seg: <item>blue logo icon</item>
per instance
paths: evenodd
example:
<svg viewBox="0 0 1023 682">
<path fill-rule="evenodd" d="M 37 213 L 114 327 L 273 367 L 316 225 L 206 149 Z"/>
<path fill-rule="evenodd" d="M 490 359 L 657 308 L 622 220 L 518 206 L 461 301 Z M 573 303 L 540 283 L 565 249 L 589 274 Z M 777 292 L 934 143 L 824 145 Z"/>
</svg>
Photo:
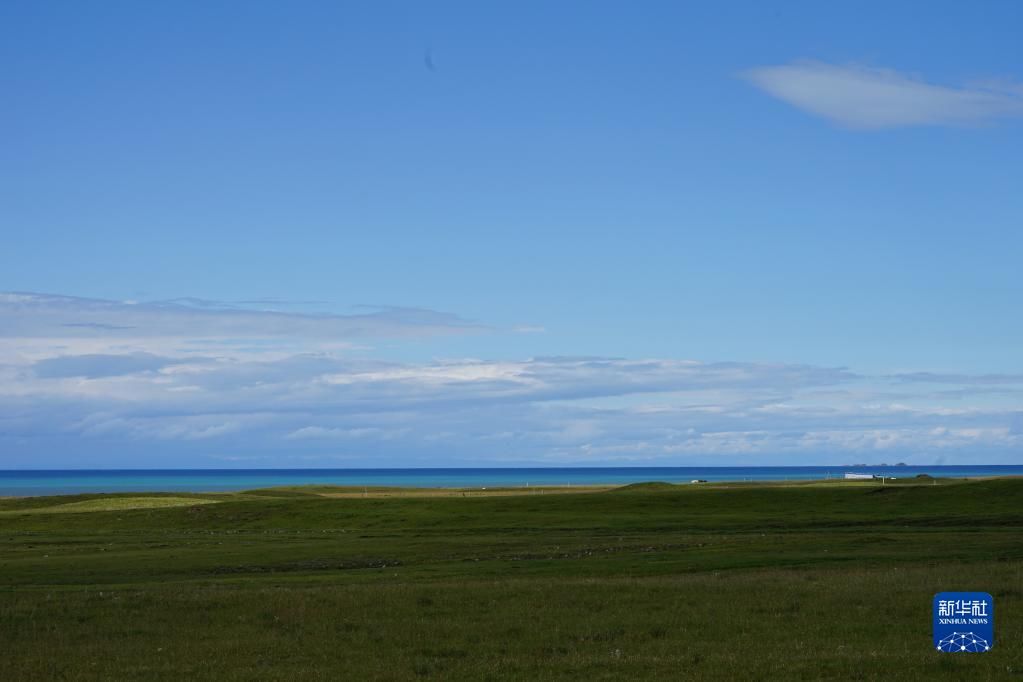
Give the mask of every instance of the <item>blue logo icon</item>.
<svg viewBox="0 0 1023 682">
<path fill-rule="evenodd" d="M 990 650 L 994 643 L 993 631 L 994 621 L 994 603 L 991 595 L 984 592 L 943 592 L 935 595 L 933 601 L 933 642 L 936 650 L 947 653 L 982 653 Z"/>
</svg>

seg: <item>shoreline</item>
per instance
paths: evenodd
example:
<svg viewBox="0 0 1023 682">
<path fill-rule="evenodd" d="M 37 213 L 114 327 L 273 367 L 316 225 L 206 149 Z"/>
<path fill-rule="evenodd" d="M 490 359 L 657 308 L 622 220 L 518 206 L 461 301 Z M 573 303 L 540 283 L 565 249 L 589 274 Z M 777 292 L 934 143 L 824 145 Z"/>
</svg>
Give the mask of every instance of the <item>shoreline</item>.
<svg viewBox="0 0 1023 682">
<path fill-rule="evenodd" d="M 21 494 L 0 493 L 0 501 L 37 498 L 95 496 L 131 497 L 187 495 L 200 496 L 242 496 L 246 498 L 272 497 L 284 494 L 338 499 L 383 498 L 450 498 L 491 497 L 602 492 L 650 484 L 661 484 L 675 488 L 713 489 L 759 487 L 818 487 L 916 486 L 939 484 L 951 484 L 956 482 L 1023 478 L 1023 474 L 1003 474 L 1005 475 L 901 477 L 889 477 L 873 479 L 855 479 L 833 478 L 780 480 L 773 479 L 733 480 L 613 482 L 577 484 L 557 484 L 529 486 L 473 486 L 461 487 L 325 485 L 316 483 L 240 489 L 194 490 L 169 488 L 157 490 L 102 490 L 45 492 Z"/>
</svg>

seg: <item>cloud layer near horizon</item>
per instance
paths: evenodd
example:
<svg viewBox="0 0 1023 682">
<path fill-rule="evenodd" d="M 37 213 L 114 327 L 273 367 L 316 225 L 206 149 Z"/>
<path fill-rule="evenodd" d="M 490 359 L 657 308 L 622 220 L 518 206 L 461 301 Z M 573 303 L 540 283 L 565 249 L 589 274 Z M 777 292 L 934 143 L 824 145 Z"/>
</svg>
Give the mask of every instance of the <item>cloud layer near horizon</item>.
<svg viewBox="0 0 1023 682">
<path fill-rule="evenodd" d="M 480 328 L 452 315 L 398 308 L 351 316 L 285 313 L 178 302 L 141 304 L 28 294 L 2 294 L 0 302 L 0 466 L 207 466 L 229 462 L 263 466 L 376 466 L 522 463 L 732 463 L 768 457 L 775 463 L 894 459 L 932 462 L 943 457 L 992 462 L 1014 457 L 1023 443 L 1023 375 L 969 376 L 932 371 L 869 378 L 842 368 L 747 362 L 710 363 L 666 358 L 537 357 L 517 360 L 445 359 L 416 363 L 388 361 L 354 345 L 373 339 L 471 332 Z"/>
<path fill-rule="evenodd" d="M 813 61 L 801 61 L 785 65 L 765 66 L 751 69 L 742 74 L 752 84 L 771 95 L 809 113 L 823 117 L 845 127 L 871 129 L 921 125 L 958 125 L 979 123 L 997 118 L 1023 116 L 1023 85 L 1007 82 L 992 82 L 956 87 L 928 83 L 918 78 L 890 69 L 853 65 L 836 65 Z"/>
</svg>

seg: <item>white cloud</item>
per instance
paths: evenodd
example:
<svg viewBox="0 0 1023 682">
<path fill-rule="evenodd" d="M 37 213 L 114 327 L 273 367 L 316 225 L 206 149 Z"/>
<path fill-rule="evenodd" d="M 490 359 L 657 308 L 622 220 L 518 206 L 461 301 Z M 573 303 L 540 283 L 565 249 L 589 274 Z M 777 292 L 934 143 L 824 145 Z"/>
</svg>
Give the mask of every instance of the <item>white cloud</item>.
<svg viewBox="0 0 1023 682">
<path fill-rule="evenodd" d="M 1023 116 L 1023 87 L 1013 83 L 994 83 L 954 87 L 932 84 L 915 77 L 890 69 L 853 65 L 835 65 L 813 61 L 803 61 L 785 65 L 758 67 L 745 72 L 743 76 L 756 86 L 775 97 L 812 114 L 824 117 L 843 126 L 868 129 L 921 125 L 961 125 L 981 122 L 1000 117 Z"/>
<path fill-rule="evenodd" d="M 287 434 L 285 438 L 291 440 L 322 439 L 352 439 L 369 438 L 390 439 L 407 433 L 408 429 L 401 429 L 391 430 L 374 427 L 352 428 L 327 428 L 319 426 L 307 426 L 295 430 Z"/>
</svg>

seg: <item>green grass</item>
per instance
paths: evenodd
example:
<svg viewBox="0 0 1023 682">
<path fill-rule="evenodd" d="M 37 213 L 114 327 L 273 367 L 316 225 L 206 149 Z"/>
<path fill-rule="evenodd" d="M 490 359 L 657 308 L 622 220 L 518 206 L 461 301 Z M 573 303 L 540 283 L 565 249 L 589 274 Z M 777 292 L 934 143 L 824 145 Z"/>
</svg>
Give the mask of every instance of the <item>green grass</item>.
<svg viewBox="0 0 1023 682">
<path fill-rule="evenodd" d="M 340 491 L 322 487 L 211 495 L 101 495 L 0 500 L 0 679 L 681 679 L 1023 679 L 1023 480 L 844 484 L 633 485 L 611 491 L 553 495 L 530 489 L 514 496 L 328 497 Z M 930 647 L 930 599 L 941 590 L 984 590 L 996 595 L 996 646 L 988 655 L 940 655 Z"/>
</svg>

